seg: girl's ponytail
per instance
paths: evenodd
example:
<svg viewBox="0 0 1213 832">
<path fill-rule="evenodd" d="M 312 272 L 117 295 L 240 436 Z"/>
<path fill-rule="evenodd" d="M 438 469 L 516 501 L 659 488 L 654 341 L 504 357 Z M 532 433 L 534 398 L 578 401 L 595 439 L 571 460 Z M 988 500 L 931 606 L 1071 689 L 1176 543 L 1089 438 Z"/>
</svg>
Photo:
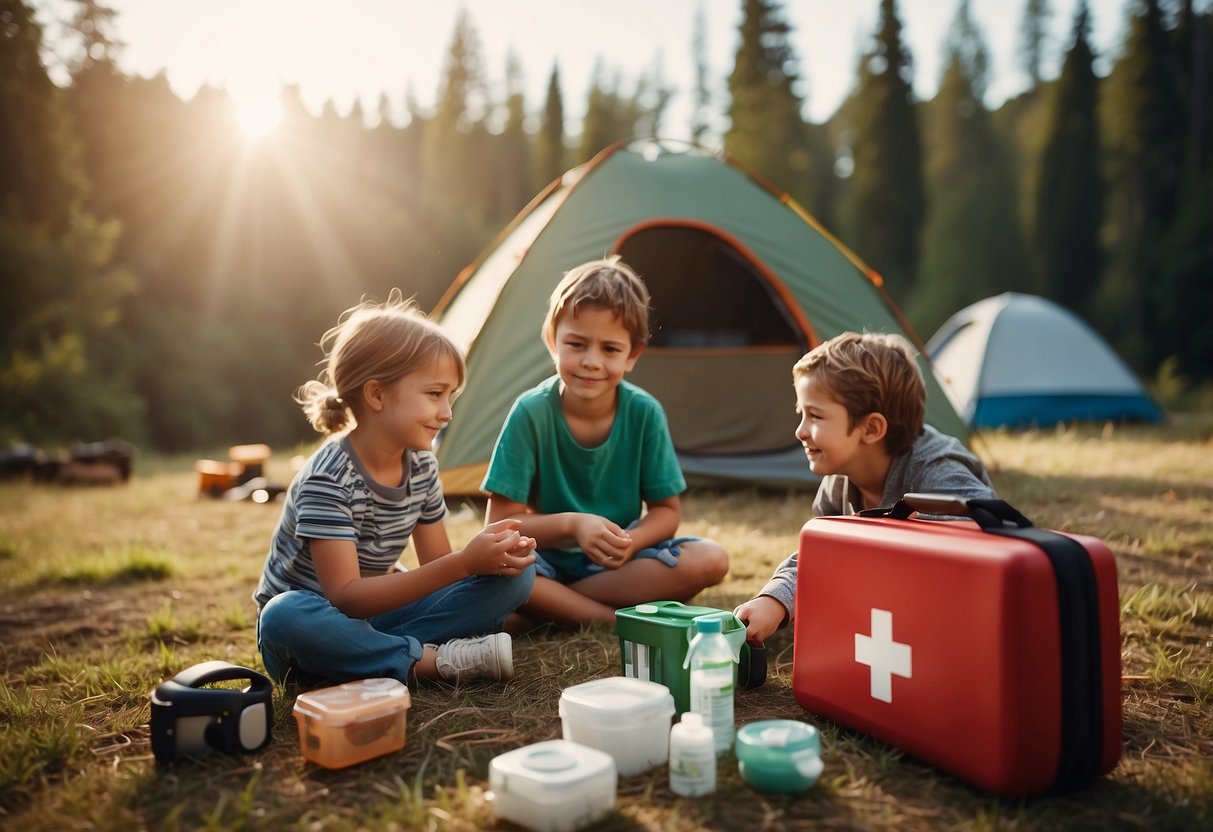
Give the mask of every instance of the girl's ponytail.
<svg viewBox="0 0 1213 832">
<path fill-rule="evenodd" d="M 351 415 L 348 405 L 335 391 L 319 380 L 312 380 L 301 386 L 295 393 L 294 400 L 302 406 L 304 413 L 312 427 L 319 432 L 330 435 L 343 431 L 351 422 Z"/>
</svg>

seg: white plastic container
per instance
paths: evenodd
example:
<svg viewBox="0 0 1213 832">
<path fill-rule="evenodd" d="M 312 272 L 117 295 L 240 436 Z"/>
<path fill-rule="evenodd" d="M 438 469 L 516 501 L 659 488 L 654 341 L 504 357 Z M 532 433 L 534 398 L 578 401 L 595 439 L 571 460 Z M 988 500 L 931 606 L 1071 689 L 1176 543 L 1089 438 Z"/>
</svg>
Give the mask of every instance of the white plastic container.
<svg viewBox="0 0 1213 832">
<path fill-rule="evenodd" d="M 559 705 L 563 738 L 604 751 L 612 756 L 619 776 L 631 776 L 668 760 L 668 738 L 675 707 L 673 697 L 664 685 L 639 679 L 623 677 L 608 677 L 569 687 L 563 691 Z"/>
<path fill-rule="evenodd" d="M 302 757 L 331 770 L 341 768 L 403 749 L 406 737 L 406 717 L 411 701 L 407 687 L 395 679 L 371 678 L 299 694 L 292 710 L 297 724 Z"/>
<path fill-rule="evenodd" d="M 599 750 L 561 739 L 532 744 L 495 757 L 490 764 L 490 788 L 493 794 L 492 804 L 498 817 L 537 832 L 569 832 L 596 821 L 614 807 L 617 781 L 615 765 L 611 756 Z"/>
<path fill-rule="evenodd" d="M 682 796 L 700 796 L 714 793 L 716 786 L 716 768 L 717 762 L 713 729 L 703 723 L 702 714 L 689 711 L 684 713 L 680 721 L 671 727 L 669 742 L 669 765 L 668 778 L 671 791 Z"/>
</svg>

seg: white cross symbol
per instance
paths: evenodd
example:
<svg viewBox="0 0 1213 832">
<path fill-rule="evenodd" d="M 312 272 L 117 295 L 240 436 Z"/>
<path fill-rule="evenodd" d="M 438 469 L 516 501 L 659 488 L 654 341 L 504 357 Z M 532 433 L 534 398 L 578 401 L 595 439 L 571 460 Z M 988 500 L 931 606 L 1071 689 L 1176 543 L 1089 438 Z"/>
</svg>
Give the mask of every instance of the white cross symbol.
<svg viewBox="0 0 1213 832">
<path fill-rule="evenodd" d="M 907 644 L 895 642 L 892 638 L 892 613 L 886 610 L 871 608 L 871 636 L 855 633 L 855 662 L 871 666 L 870 693 L 873 698 L 892 703 L 892 674 L 911 679 L 911 647 Z"/>
</svg>

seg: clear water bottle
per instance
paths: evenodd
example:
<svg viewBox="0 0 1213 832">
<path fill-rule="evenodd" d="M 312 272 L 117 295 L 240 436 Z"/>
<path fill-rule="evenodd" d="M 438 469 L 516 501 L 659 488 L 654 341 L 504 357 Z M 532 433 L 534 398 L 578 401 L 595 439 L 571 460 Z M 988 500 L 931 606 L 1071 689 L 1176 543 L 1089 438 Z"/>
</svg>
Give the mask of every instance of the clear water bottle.
<svg viewBox="0 0 1213 832">
<path fill-rule="evenodd" d="M 732 747 L 734 731 L 734 694 L 736 678 L 736 660 L 733 649 L 723 634 L 722 621 L 719 617 L 695 619 L 696 634 L 690 643 L 683 667 L 690 667 L 690 710 L 701 715 L 703 722 L 714 732 L 714 746 L 717 756 Z"/>
<path fill-rule="evenodd" d="M 689 710 L 678 722 L 673 724 L 670 731 L 668 773 L 670 790 L 681 796 L 700 796 L 714 793 L 716 786 L 716 759 L 714 733 L 711 728 L 704 724 L 701 715 Z"/>
</svg>

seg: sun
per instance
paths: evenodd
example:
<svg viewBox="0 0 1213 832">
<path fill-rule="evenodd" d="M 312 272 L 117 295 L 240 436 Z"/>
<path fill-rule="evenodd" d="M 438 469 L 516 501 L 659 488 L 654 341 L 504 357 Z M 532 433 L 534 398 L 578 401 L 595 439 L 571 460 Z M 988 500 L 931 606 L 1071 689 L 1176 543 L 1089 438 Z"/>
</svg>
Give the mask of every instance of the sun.
<svg viewBox="0 0 1213 832">
<path fill-rule="evenodd" d="M 232 93 L 233 115 L 237 125 L 245 136 L 250 139 L 261 139 L 273 133 L 283 118 L 283 106 L 277 94 L 253 93 Z"/>
</svg>

